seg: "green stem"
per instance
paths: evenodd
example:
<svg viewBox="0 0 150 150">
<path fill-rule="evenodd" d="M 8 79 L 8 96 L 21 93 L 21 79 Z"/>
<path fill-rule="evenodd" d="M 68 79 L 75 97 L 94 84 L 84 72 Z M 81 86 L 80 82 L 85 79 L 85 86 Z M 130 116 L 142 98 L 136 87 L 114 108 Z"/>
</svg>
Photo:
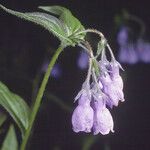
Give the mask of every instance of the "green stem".
<svg viewBox="0 0 150 150">
<path fill-rule="evenodd" d="M 94 58 L 93 59 L 92 61 L 93 65 L 94 69 L 95 68 L 96 75 L 98 78 L 100 74 L 100 70 L 96 59 Z"/>
<path fill-rule="evenodd" d="M 47 70 L 45 74 L 42 82 L 37 95 L 35 102 L 33 106 L 32 112 L 30 118 L 29 126 L 26 132 L 21 145 L 20 150 L 25 150 L 28 140 L 30 136 L 31 131 L 36 117 L 38 111 L 42 100 L 43 94 L 45 90 L 50 74 L 53 67 L 59 55 L 64 48 L 64 46 L 60 45 L 60 46 L 56 51 L 50 62 Z"/>
</svg>

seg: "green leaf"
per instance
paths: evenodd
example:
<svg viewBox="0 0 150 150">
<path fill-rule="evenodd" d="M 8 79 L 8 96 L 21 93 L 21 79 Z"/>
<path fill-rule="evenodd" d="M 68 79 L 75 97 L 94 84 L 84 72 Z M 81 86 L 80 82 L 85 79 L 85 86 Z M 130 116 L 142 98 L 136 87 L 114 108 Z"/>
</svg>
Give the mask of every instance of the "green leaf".
<svg viewBox="0 0 150 150">
<path fill-rule="evenodd" d="M 22 133 L 22 136 L 28 127 L 29 123 L 29 113 L 30 111 L 28 106 L 23 99 L 19 96 L 13 93 L 1 82 L 0 83 L 0 105 L 6 109 L 6 110 L 11 116 L 19 127 Z"/>
<path fill-rule="evenodd" d="M 0 4 L 0 8 L 1 8 L 7 12 L 20 18 L 37 24 L 40 25 L 46 29 L 51 32 L 56 36 L 62 41 L 65 40 L 69 42 L 70 40 L 66 38 L 64 34 L 65 34 L 65 32 L 63 28 L 62 29 L 63 24 L 60 20 L 53 16 L 45 13 L 36 12 L 30 13 L 23 13 L 16 11 L 10 10 L 12 9 L 7 9 L 7 8 L 1 5 Z"/>
<path fill-rule="evenodd" d="M 0 128 L 6 120 L 7 118 L 6 114 L 2 113 L 0 113 Z"/>
<path fill-rule="evenodd" d="M 66 26 L 68 36 L 72 37 L 76 39 L 79 39 L 83 40 L 85 36 L 85 34 L 76 34 L 79 32 L 84 30 L 84 27 L 83 26 L 77 18 L 72 15 L 71 11 L 70 11 L 67 9 L 63 7 L 59 6 L 40 6 L 39 8 L 46 11 L 54 14 L 59 16 L 59 18 Z"/>
<path fill-rule="evenodd" d="M 4 142 L 3 142 L 1 150 L 18 150 L 18 144 L 15 132 L 14 126 L 12 125 L 11 125 L 5 138 Z"/>
<path fill-rule="evenodd" d="M 11 10 L 1 5 L 0 4 L 0 8 L 1 8 L 7 12 L 18 17 L 40 25 L 46 29 L 59 39 L 62 43 L 66 45 L 66 46 L 71 45 L 73 46 L 80 42 L 80 41 L 84 39 L 85 35 L 86 34 L 81 33 L 80 35 L 80 31 L 84 30 L 83 26 L 81 24 L 78 19 L 77 19 L 72 15 L 70 11 L 65 8 L 57 6 L 56 8 L 52 6 L 53 7 L 38 7 L 45 10 L 48 8 L 53 8 L 53 13 L 50 9 L 49 12 L 59 15 L 59 18 L 56 17 L 46 13 L 37 12 L 27 13 L 23 13 L 16 11 Z M 58 13 L 58 8 L 63 8 L 59 10 L 60 13 Z M 57 11 L 57 13 L 54 12 Z"/>
</svg>

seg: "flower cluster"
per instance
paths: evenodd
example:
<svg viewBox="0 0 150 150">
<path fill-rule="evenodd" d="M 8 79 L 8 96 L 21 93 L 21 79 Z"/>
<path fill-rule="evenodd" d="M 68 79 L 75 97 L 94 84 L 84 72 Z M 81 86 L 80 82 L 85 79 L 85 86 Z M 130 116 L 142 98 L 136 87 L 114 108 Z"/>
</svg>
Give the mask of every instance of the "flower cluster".
<svg viewBox="0 0 150 150">
<path fill-rule="evenodd" d="M 111 56 L 111 61 L 110 61 L 106 58 L 105 49 L 102 49 L 101 54 L 101 60 L 97 62 L 97 57 L 92 56 L 94 57 L 90 58 L 89 56 L 89 68 L 87 77 L 84 83 L 83 83 L 81 91 L 78 94 L 75 99 L 75 101 L 78 101 L 78 105 L 75 109 L 72 116 L 72 120 L 73 130 L 74 132 L 78 132 L 82 131 L 88 133 L 92 131 L 94 135 L 100 133 L 104 135 L 108 134 L 110 131 L 113 132 L 115 131 L 113 130 L 114 124 L 113 119 L 109 110 L 108 107 L 112 108 L 114 106 L 118 106 L 118 102 L 120 101 L 124 102 L 123 86 L 123 82 L 121 77 L 119 73 L 119 69 L 121 68 L 121 65 L 116 61 L 112 52 L 109 46 L 108 46 Z"/>
<path fill-rule="evenodd" d="M 131 64 L 135 64 L 140 61 L 146 63 L 150 63 L 150 43 L 149 43 L 145 41 L 141 38 L 137 38 L 135 42 L 134 42 L 129 39 L 129 36 L 130 28 L 125 26 L 123 28 L 122 26 L 118 33 L 117 37 L 117 41 L 120 48 L 119 53 L 119 59 L 121 63 Z"/>
</svg>

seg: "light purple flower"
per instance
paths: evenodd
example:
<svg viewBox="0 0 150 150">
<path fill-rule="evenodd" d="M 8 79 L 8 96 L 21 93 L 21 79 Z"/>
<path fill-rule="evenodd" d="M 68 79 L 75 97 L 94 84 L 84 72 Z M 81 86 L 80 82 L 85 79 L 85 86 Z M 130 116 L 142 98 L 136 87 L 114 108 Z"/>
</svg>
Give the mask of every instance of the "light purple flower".
<svg viewBox="0 0 150 150">
<path fill-rule="evenodd" d="M 128 40 L 128 28 L 126 27 L 122 27 L 119 31 L 117 37 L 117 41 L 120 46 L 123 46 L 127 44 Z"/>
<path fill-rule="evenodd" d="M 119 63 L 120 62 L 114 61 L 113 60 L 110 64 L 109 71 L 110 76 L 114 85 L 115 85 L 122 90 L 123 90 L 123 81 L 121 76 L 120 75 L 119 70 L 122 69 L 123 71 L 123 69 Z"/>
<path fill-rule="evenodd" d="M 104 59 L 99 62 L 100 66 L 101 73 L 99 79 L 99 86 L 102 91 L 104 96 L 103 97 L 105 100 L 107 105 L 111 108 L 114 106 L 118 106 L 118 102 L 121 101 L 123 102 L 124 100 L 123 85 L 123 81 L 119 73 L 120 68 L 122 69 L 121 65 L 114 59 L 113 58 L 111 62 L 110 63 L 104 55 Z"/>
<path fill-rule="evenodd" d="M 107 103 L 110 103 L 111 100 L 110 100 L 109 96 L 104 93 L 103 90 L 103 85 L 99 79 L 98 84 L 99 85 L 95 84 L 93 85 L 92 90 L 92 97 L 94 100 L 94 102 L 99 101 L 103 102 L 103 104 L 106 104 L 111 107 L 112 106 Z M 96 106 L 92 105 L 92 109 L 93 108 Z"/>
<path fill-rule="evenodd" d="M 89 99 L 87 94 L 86 96 L 86 93 L 82 95 L 81 96 L 78 100 L 78 105 L 74 111 L 72 116 L 72 120 L 73 130 L 75 132 L 81 132 L 79 131 L 88 132 L 86 133 L 91 132 L 91 129 L 93 125 L 93 117 L 94 113 L 92 107 L 90 105 L 90 99 Z"/>
<path fill-rule="evenodd" d="M 119 86 L 122 84 L 118 83 L 120 84 L 116 84 L 116 82 L 111 79 L 109 74 L 107 72 L 106 74 L 101 76 L 100 78 L 100 82 L 101 81 L 103 85 L 103 89 L 102 89 L 104 93 L 108 96 L 109 96 L 109 98 L 107 102 L 107 105 L 111 107 L 114 105 L 114 106 L 118 106 L 118 102 L 120 101 L 124 101 L 124 95 L 122 90 Z"/>
<path fill-rule="evenodd" d="M 93 129 L 94 135 L 98 135 L 96 134 L 100 133 L 104 135 L 109 134 L 110 130 L 112 132 L 114 132 L 113 128 L 114 126 L 113 120 L 111 115 L 109 111 L 106 107 L 104 102 L 99 100 L 100 101 L 95 101 L 94 103 L 95 107 L 93 108 L 95 108 L 94 115 L 94 120 Z"/>
<path fill-rule="evenodd" d="M 135 46 L 132 44 L 128 44 L 125 46 L 121 46 L 119 51 L 118 58 L 119 56 L 119 61 L 122 63 L 130 64 L 134 64 L 138 62 L 139 58 L 138 56 L 138 52 L 135 50 Z"/>
<path fill-rule="evenodd" d="M 89 60 L 89 67 L 87 77 L 84 83 L 83 83 L 81 91 L 76 95 L 75 101 L 78 101 L 78 105 L 74 111 L 72 117 L 72 123 L 74 132 L 91 132 L 92 128 L 95 135 L 99 133 L 100 133 L 104 135 L 109 134 L 110 131 L 113 132 L 115 131 L 113 130 L 114 124 L 113 119 L 109 110 L 105 107 L 108 106 L 111 108 L 114 106 L 118 106 L 119 101 L 124 101 L 123 85 L 123 81 L 119 73 L 119 70 L 122 69 L 121 65 L 116 61 L 113 53 L 109 45 L 108 44 L 106 45 L 110 53 L 111 59 L 111 61 L 108 60 L 106 55 L 105 48 L 102 49 L 100 55 L 101 55 L 101 59 L 98 65 L 98 60 L 96 59 L 100 56 L 97 54 L 94 58 L 93 54 L 91 54 L 91 58 Z M 127 44 L 128 39 L 127 35 L 124 35 L 127 33 L 119 33 L 123 35 L 119 35 L 124 41 L 123 46 L 126 42 Z M 80 58 L 79 60 L 80 64 L 85 64 L 84 58 Z M 93 66 L 93 62 L 95 63 Z M 96 68 L 99 67 L 99 69 Z M 83 68 L 85 67 L 80 67 Z"/>
<path fill-rule="evenodd" d="M 146 42 L 145 42 L 141 39 L 139 39 L 137 43 L 137 52 L 138 50 L 140 60 L 146 63 L 150 63 L 150 43 Z"/>
<path fill-rule="evenodd" d="M 88 66 L 88 59 L 89 61 L 88 54 L 86 52 L 82 51 L 81 51 L 79 56 L 77 62 L 78 67 L 83 70 L 87 68 Z"/>
</svg>

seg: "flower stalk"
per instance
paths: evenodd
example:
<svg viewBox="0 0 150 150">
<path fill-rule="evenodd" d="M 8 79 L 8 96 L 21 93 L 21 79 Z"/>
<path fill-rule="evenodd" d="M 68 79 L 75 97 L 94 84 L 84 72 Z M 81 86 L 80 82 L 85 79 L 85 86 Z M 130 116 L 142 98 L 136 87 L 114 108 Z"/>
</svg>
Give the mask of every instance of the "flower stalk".
<svg viewBox="0 0 150 150">
<path fill-rule="evenodd" d="M 35 102 L 33 106 L 31 115 L 30 117 L 29 126 L 22 141 L 22 143 L 20 149 L 21 150 L 25 150 L 26 148 L 27 143 L 30 136 L 31 131 L 35 120 L 37 114 L 40 107 L 40 106 L 42 99 L 46 86 L 48 82 L 49 77 L 53 67 L 58 57 L 62 51 L 65 47 L 64 45 L 60 45 L 56 51 L 50 62 L 46 72 L 44 76 L 43 80 L 39 89 Z"/>
</svg>

